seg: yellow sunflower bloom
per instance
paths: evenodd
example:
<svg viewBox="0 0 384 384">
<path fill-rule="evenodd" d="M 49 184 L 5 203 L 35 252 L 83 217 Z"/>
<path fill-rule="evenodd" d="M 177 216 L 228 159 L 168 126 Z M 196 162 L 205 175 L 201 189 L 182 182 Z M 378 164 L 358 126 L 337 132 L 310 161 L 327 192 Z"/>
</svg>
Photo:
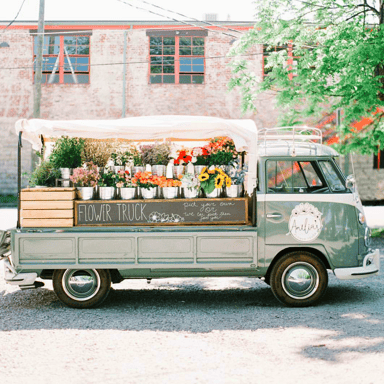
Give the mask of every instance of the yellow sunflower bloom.
<svg viewBox="0 0 384 384">
<path fill-rule="evenodd" d="M 230 177 L 226 177 L 225 183 L 226 181 L 226 186 L 229 187 L 232 185 L 232 182 Z"/>
<path fill-rule="evenodd" d="M 223 177 L 220 175 L 218 175 L 215 180 L 215 188 L 221 188 L 223 185 L 224 181 L 224 177 Z"/>
<path fill-rule="evenodd" d="M 201 173 L 202 174 L 206 172 L 207 171 L 207 167 L 204 167 Z"/>
<path fill-rule="evenodd" d="M 216 172 L 213 168 L 213 170 L 208 170 L 208 174 L 214 174 Z"/>
<path fill-rule="evenodd" d="M 208 180 L 209 176 L 207 173 L 201 173 L 198 177 L 199 180 L 202 181 Z"/>
</svg>

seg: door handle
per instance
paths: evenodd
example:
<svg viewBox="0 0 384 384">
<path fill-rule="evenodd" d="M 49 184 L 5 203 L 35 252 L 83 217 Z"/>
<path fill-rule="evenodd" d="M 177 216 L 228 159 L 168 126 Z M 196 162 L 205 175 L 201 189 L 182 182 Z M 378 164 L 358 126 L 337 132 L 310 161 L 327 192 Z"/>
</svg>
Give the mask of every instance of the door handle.
<svg viewBox="0 0 384 384">
<path fill-rule="evenodd" d="M 283 215 L 278 213 L 274 213 L 272 214 L 267 214 L 267 218 L 282 218 L 283 216 Z"/>
</svg>

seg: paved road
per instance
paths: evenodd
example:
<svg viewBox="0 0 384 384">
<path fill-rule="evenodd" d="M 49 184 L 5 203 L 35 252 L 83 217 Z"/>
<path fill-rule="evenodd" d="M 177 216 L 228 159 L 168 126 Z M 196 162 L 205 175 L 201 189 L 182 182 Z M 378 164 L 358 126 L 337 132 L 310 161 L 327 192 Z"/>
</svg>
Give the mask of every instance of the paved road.
<svg viewBox="0 0 384 384">
<path fill-rule="evenodd" d="M 102 307 L 91 310 L 76 310 L 65 307 L 57 299 L 50 284 L 38 290 L 24 291 L 8 286 L 0 278 L 0 383 L 140 383 L 255 383 L 259 382 L 280 383 L 382 383 L 384 373 L 384 294 L 383 275 L 364 280 L 341 282 L 331 275 L 329 288 L 323 301 L 316 307 L 300 309 L 285 308 L 275 300 L 269 287 L 259 280 L 243 278 L 199 279 L 171 279 L 154 281 L 148 286 L 145 281 L 126 281 L 118 285 Z M 376 240 L 376 244 L 384 254 L 384 240 Z"/>
</svg>

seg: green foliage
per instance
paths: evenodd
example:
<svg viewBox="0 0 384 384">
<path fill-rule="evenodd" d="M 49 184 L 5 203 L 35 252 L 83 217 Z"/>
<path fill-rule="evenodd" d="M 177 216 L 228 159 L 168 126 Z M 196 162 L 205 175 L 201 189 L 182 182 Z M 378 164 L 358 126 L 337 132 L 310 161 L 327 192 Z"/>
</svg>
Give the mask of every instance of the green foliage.
<svg viewBox="0 0 384 384">
<path fill-rule="evenodd" d="M 115 186 L 116 182 L 116 177 L 118 176 L 112 172 L 104 172 L 100 177 L 98 184 L 101 187 L 111 187 Z"/>
<path fill-rule="evenodd" d="M 62 168 L 76 168 L 81 166 L 83 162 L 82 160 L 84 145 L 84 140 L 80 138 L 70 138 L 66 136 L 61 136 L 55 143 L 50 159 L 52 163 L 57 169 Z"/>
<path fill-rule="evenodd" d="M 384 228 L 374 228 L 376 229 L 372 229 L 371 236 L 377 238 L 384 238 Z"/>
<path fill-rule="evenodd" d="M 302 1 L 280 0 L 260 0 L 256 3 L 257 17 L 255 29 L 249 31 L 235 44 L 230 53 L 234 58 L 231 64 L 233 76 L 229 84 L 229 89 L 240 88 L 242 95 L 242 111 L 256 110 L 254 101 L 259 94 L 266 92 L 275 94 L 276 106 L 281 112 L 280 125 L 291 125 L 299 121 L 306 120 L 319 121 L 324 110 L 332 112 L 338 108 L 342 108 L 342 141 L 341 149 L 346 152 L 355 151 L 370 153 L 377 151 L 377 145 L 384 142 L 384 25 L 380 25 L 380 20 L 384 20 L 384 4 L 373 0 L 360 1 L 350 0 L 310 0 Z M 264 79 L 258 78 L 254 75 L 244 57 L 255 46 L 264 44 L 271 51 L 264 64 L 268 74 Z M 355 129 L 352 125 L 363 118 L 368 118 L 372 121 L 361 130 Z M 292 47 L 293 64 L 288 47 Z M 284 48 L 275 51 L 276 46 Z M 243 56 L 240 61 L 236 56 Z"/>
<path fill-rule="evenodd" d="M 219 151 L 215 153 L 211 153 L 209 157 L 208 158 L 208 164 L 209 166 L 214 165 L 232 165 L 234 162 L 234 160 L 232 152 L 224 151 Z"/>
<path fill-rule="evenodd" d="M 41 162 L 32 173 L 29 179 L 29 184 L 31 187 L 40 186 L 55 187 L 55 178 L 60 178 L 60 171 L 54 167 L 51 161 L 46 160 Z"/>
</svg>

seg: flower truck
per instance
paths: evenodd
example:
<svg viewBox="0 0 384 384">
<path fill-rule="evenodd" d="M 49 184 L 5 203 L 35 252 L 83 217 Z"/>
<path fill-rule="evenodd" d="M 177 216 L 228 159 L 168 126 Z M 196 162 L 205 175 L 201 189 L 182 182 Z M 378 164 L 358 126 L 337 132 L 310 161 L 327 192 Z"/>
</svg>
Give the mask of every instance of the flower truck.
<svg viewBox="0 0 384 384">
<path fill-rule="evenodd" d="M 59 299 L 66 305 L 77 308 L 88 308 L 100 305 L 106 298 L 112 285 L 127 279 L 142 279 L 200 277 L 249 277 L 260 278 L 270 285 L 274 295 L 283 305 L 299 307 L 313 305 L 324 296 L 328 283 L 328 272 L 340 279 L 359 279 L 377 275 L 380 268 L 379 251 L 370 248 L 370 233 L 353 178 L 344 176 L 337 163 L 338 152 L 323 144 L 320 129 L 304 127 L 290 127 L 258 130 L 252 120 L 236 120 L 194 116 L 152 116 L 110 120 L 53 121 L 36 119 L 18 121 L 15 128 L 19 138 L 18 153 L 18 219 L 16 227 L 0 233 L 0 256 L 4 263 L 6 282 L 24 289 L 41 287 L 46 279 L 53 281 L 53 287 Z M 124 143 L 142 143 L 141 149 L 129 147 L 126 164 L 120 164 L 118 169 L 98 169 L 95 163 L 81 165 L 78 170 L 62 174 L 55 186 L 21 189 L 21 166 L 22 138 L 31 143 L 34 149 L 42 150 L 49 138 L 78 138 L 77 144 L 90 139 L 102 142 L 117 139 Z M 172 161 L 163 147 L 159 150 L 156 145 L 168 145 L 164 138 L 174 143 L 204 141 L 204 145 L 180 149 Z M 114 154 L 114 165 L 122 156 Z"/>
</svg>

